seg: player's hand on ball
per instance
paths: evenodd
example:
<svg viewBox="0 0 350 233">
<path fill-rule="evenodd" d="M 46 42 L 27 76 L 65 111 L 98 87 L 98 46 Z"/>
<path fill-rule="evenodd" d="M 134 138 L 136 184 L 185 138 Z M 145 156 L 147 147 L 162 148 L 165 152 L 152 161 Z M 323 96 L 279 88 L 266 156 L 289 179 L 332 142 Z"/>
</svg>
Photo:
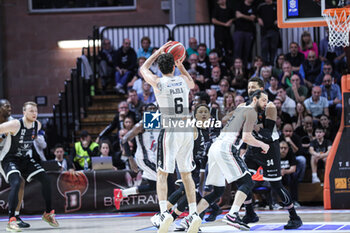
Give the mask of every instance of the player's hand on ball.
<svg viewBox="0 0 350 233">
<path fill-rule="evenodd" d="M 268 151 L 270 147 L 269 145 L 264 143 L 261 147 L 262 151 L 262 153 L 266 154 Z"/>
<path fill-rule="evenodd" d="M 183 66 L 183 61 L 185 57 L 181 59 L 175 61 L 175 64 L 177 67 L 182 66 Z"/>
<path fill-rule="evenodd" d="M 159 51 L 162 53 L 164 53 L 166 48 L 170 46 L 170 43 L 172 43 L 172 41 L 168 41 L 168 42 L 159 48 Z"/>
</svg>

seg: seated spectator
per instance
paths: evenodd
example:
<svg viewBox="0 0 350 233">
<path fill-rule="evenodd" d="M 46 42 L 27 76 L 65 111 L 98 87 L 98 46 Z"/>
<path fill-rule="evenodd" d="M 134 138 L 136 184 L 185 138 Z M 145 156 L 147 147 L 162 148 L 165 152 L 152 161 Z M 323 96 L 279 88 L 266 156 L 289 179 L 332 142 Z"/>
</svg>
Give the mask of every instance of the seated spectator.
<svg viewBox="0 0 350 233">
<path fill-rule="evenodd" d="M 309 150 L 312 157 L 311 158 L 312 178 L 312 183 L 320 183 L 320 179 L 318 177 L 317 173 L 318 161 L 321 160 L 325 163 L 330 150 L 332 145 L 331 141 L 324 139 L 324 137 L 325 133 L 323 128 L 319 127 L 315 129 L 315 135 L 316 139 L 312 141 L 311 141 Z"/>
<path fill-rule="evenodd" d="M 277 116 L 276 121 L 276 125 L 277 131 L 280 137 L 282 134 L 282 127 L 284 123 L 283 122 L 279 116 Z"/>
<path fill-rule="evenodd" d="M 335 138 L 338 131 L 339 126 L 337 125 L 333 125 L 330 121 L 328 116 L 323 114 L 320 118 L 319 125 L 320 126 L 324 129 L 325 133 L 325 139 L 332 141 L 334 141 Z"/>
<path fill-rule="evenodd" d="M 137 94 L 142 93 L 142 84 L 143 78 L 140 72 L 140 68 L 144 63 L 146 60 L 146 58 L 144 57 L 139 57 L 138 60 L 138 68 L 136 73 L 133 78 L 131 82 L 128 83 L 128 89 L 131 89 L 129 88 L 136 90 Z"/>
<path fill-rule="evenodd" d="M 224 97 L 225 94 L 230 91 L 230 88 L 229 83 L 226 79 L 222 79 L 219 84 L 219 91 L 217 93 L 218 97 Z"/>
<path fill-rule="evenodd" d="M 232 92 L 226 92 L 224 96 L 223 103 L 224 107 L 223 112 L 224 115 L 234 110 L 235 108 L 235 94 Z"/>
<path fill-rule="evenodd" d="M 123 41 L 123 45 L 116 51 L 115 60 L 116 71 L 115 76 L 115 81 L 116 85 L 115 87 L 118 93 L 125 94 L 125 89 L 127 86 L 127 82 L 131 81 L 133 73 L 137 66 L 137 58 L 136 53 L 133 48 L 130 47 L 131 43 L 131 41 L 127 38 L 126 37 Z"/>
<path fill-rule="evenodd" d="M 328 74 L 326 74 L 323 79 L 323 85 L 321 85 L 322 92 L 321 96 L 325 97 L 327 99 L 329 108 L 330 114 L 339 118 L 341 117 L 342 109 L 342 94 L 340 88 L 337 83 L 333 84 L 332 81 L 332 76 Z"/>
<path fill-rule="evenodd" d="M 296 116 L 293 117 L 292 120 L 293 129 L 295 129 L 299 127 L 300 126 L 302 126 L 302 121 L 303 123 L 304 119 L 308 114 L 306 110 L 306 108 L 303 102 L 298 102 L 296 105 Z"/>
<path fill-rule="evenodd" d="M 297 135 L 301 138 L 302 147 L 303 153 L 304 155 L 308 155 L 308 149 L 310 145 L 310 142 L 314 139 L 313 134 L 313 118 L 309 115 L 307 115 L 302 122 L 302 125 L 295 129 L 294 132 Z"/>
<path fill-rule="evenodd" d="M 199 73 L 199 74 L 203 75 L 207 78 L 209 78 L 210 74 L 211 73 L 207 73 L 208 70 L 198 65 L 198 55 L 194 53 L 195 54 L 190 55 L 188 61 L 189 61 L 189 65 L 188 69 L 193 69 Z"/>
<path fill-rule="evenodd" d="M 287 88 L 292 86 L 291 81 L 292 80 L 290 80 L 293 74 L 297 72 L 292 71 L 292 67 L 289 61 L 284 61 L 282 67 L 283 73 L 280 77 L 279 75 L 279 80 L 281 85 Z M 302 83 L 303 85 L 303 82 Z"/>
<path fill-rule="evenodd" d="M 290 62 L 291 66 L 291 71 L 296 71 L 298 72 L 300 68 L 300 66 L 303 62 L 305 59 L 305 57 L 303 53 L 299 52 L 299 47 L 298 43 L 294 42 L 291 42 L 290 44 L 289 51 L 290 52 L 285 55 L 285 60 Z"/>
<path fill-rule="evenodd" d="M 279 84 L 278 78 L 277 78 L 273 76 L 271 76 L 269 80 L 269 86 L 266 90 L 267 94 L 268 92 L 268 97 L 269 101 L 274 101 L 275 97 L 276 99 L 277 93 L 277 92 Z"/>
<path fill-rule="evenodd" d="M 240 95 L 236 95 L 235 100 L 235 107 L 237 107 L 241 104 L 245 102 L 245 101 L 244 97 Z"/>
<path fill-rule="evenodd" d="M 292 119 L 289 114 L 283 111 L 282 110 L 282 101 L 280 97 L 276 97 L 274 101 L 273 102 L 276 107 L 277 112 L 277 116 L 279 116 L 284 124 L 287 123 L 292 123 Z"/>
<path fill-rule="evenodd" d="M 249 77 L 251 78 L 254 77 L 258 77 L 262 79 L 262 77 L 261 70 L 264 64 L 262 57 L 258 56 L 256 56 L 253 61 L 253 66 L 250 71 L 249 73 Z"/>
<path fill-rule="evenodd" d="M 58 162 L 59 166 L 61 167 L 61 171 L 74 171 L 73 165 L 70 159 L 69 158 L 65 158 L 65 151 L 63 145 L 59 144 L 56 144 L 54 148 L 54 152 L 55 158 L 54 160 Z"/>
<path fill-rule="evenodd" d="M 109 135 L 116 129 L 117 129 L 119 130 L 123 128 L 123 121 L 125 120 L 126 116 L 129 116 L 133 118 L 135 123 L 136 119 L 136 116 L 134 112 L 129 110 L 128 103 L 125 101 L 123 101 L 119 103 L 118 107 L 118 111 L 114 117 L 113 121 L 103 130 L 100 133 L 96 140 L 97 143 L 101 139 L 108 139 L 112 142 L 113 146 L 113 150 L 116 151 L 120 150 L 119 145 L 120 144 L 116 144 L 117 147 L 115 147 L 113 136 Z"/>
<path fill-rule="evenodd" d="M 202 43 L 200 44 L 199 44 L 197 49 L 198 53 L 198 61 L 197 65 L 201 67 L 205 70 L 207 74 L 210 74 L 210 65 L 209 58 L 207 54 L 207 48 L 206 44 Z"/>
<path fill-rule="evenodd" d="M 305 86 L 300 84 L 300 78 L 298 74 L 293 74 L 291 78 L 291 80 L 292 86 L 287 88 L 286 92 L 288 96 L 296 102 L 303 102 L 306 98 L 308 94 L 308 88 Z"/>
<path fill-rule="evenodd" d="M 285 141 L 281 141 L 280 144 L 281 166 L 282 183 L 288 186 L 290 191 L 291 197 L 296 206 L 301 204 L 295 202 L 298 202 L 298 184 L 299 184 L 296 170 L 296 166 L 297 164 L 295 156 L 291 151 L 289 148 L 288 143 Z"/>
<path fill-rule="evenodd" d="M 127 97 L 128 109 L 136 114 L 135 115 L 136 120 L 140 120 L 142 118 L 141 111 L 142 113 L 142 108 L 145 103 L 143 101 L 141 97 L 140 99 L 140 95 L 137 94 L 136 90 L 132 89 L 131 88 L 128 92 L 128 99 Z"/>
<path fill-rule="evenodd" d="M 123 128 L 129 131 L 130 130 L 131 130 L 135 123 L 133 118 L 130 116 L 126 116 L 124 121 L 123 122 Z"/>
<path fill-rule="evenodd" d="M 265 88 L 263 89 L 267 90 L 270 86 L 270 80 L 272 76 L 272 70 L 271 66 L 263 66 L 261 69 L 261 74 L 260 78 L 263 79 L 263 80 L 265 84 Z"/>
<path fill-rule="evenodd" d="M 303 78 L 303 80 L 307 86 L 308 88 L 312 88 L 312 87 L 315 82 L 318 75 L 320 74 L 321 70 L 321 63 L 319 59 L 317 59 L 314 51 L 310 51 L 308 54 L 307 58 L 302 64 L 299 72 Z"/>
<path fill-rule="evenodd" d="M 281 55 L 278 55 L 276 60 L 275 65 L 272 70 L 272 76 L 276 77 L 280 77 L 281 76 L 283 72 L 282 67 L 283 63 L 285 60 L 285 55 L 283 54 L 279 54 Z"/>
<path fill-rule="evenodd" d="M 332 65 L 329 61 L 325 61 L 323 65 L 322 71 L 317 77 L 315 81 L 315 85 L 320 85 L 323 83 L 323 79 L 326 74 L 327 74 L 331 75 L 332 79 L 332 83 L 337 83 L 340 87 L 341 83 L 341 76 L 338 72 L 334 70 Z"/>
<path fill-rule="evenodd" d="M 230 70 L 232 81 L 235 77 L 240 76 L 241 76 L 245 78 L 247 77 L 247 73 L 245 68 L 243 64 L 243 62 L 241 58 L 235 58 L 234 61 L 233 65 L 230 68 Z"/>
<path fill-rule="evenodd" d="M 316 43 L 312 41 L 311 35 L 308 31 L 304 31 L 301 36 L 301 47 L 299 48 L 299 52 L 303 53 L 306 59 L 311 50 L 312 51 L 315 53 L 316 58 L 318 58 L 318 47 Z"/>
<path fill-rule="evenodd" d="M 219 57 L 218 53 L 215 51 L 211 51 L 209 55 L 210 67 L 210 69 L 212 72 L 214 68 L 219 67 L 221 72 L 220 78 L 223 78 L 223 76 L 227 76 L 227 69 L 224 63 L 221 63 Z"/>
<path fill-rule="evenodd" d="M 279 87 L 277 90 L 277 95 L 280 99 L 282 102 L 282 111 L 287 113 L 292 117 L 296 115 L 295 109 L 296 105 L 295 101 L 289 97 L 288 96 L 285 89 L 283 87 Z"/>
<path fill-rule="evenodd" d="M 145 104 L 154 103 L 156 100 L 154 93 L 150 84 L 144 81 L 143 84 L 143 93 L 138 95 L 138 99 L 144 103 Z M 137 118 L 140 119 L 142 118 Z"/>
<path fill-rule="evenodd" d="M 112 157 L 112 163 L 115 170 L 117 170 L 117 166 L 118 162 L 116 160 L 114 153 L 113 153 L 111 145 L 109 140 L 101 140 L 99 144 L 99 147 L 100 157 Z"/>
<path fill-rule="evenodd" d="M 186 53 L 187 51 L 187 56 L 189 56 L 189 57 L 193 54 L 198 55 L 197 49 L 198 43 L 197 44 L 197 39 L 193 37 L 190 37 L 189 40 L 189 48 L 187 48 Z"/>
<path fill-rule="evenodd" d="M 312 115 L 315 118 L 313 119 L 317 119 L 323 114 L 329 116 L 328 103 L 327 99 L 325 97 L 321 96 L 322 90 L 320 86 L 314 86 L 312 89 L 312 96 L 305 100 L 304 103 L 308 113 Z"/>
<path fill-rule="evenodd" d="M 113 79 L 114 81 L 115 67 L 115 63 L 114 65 L 115 60 L 116 52 L 111 44 L 111 40 L 107 39 L 103 39 L 101 46 L 102 46 L 102 50 L 98 53 L 99 73 L 101 80 L 102 89 L 105 90 L 108 84 L 112 82 Z"/>
<path fill-rule="evenodd" d="M 98 145 L 97 143 L 92 141 L 91 137 L 87 131 L 83 130 L 81 133 L 80 140 L 74 144 L 73 152 L 71 156 L 71 161 L 73 161 L 76 168 L 76 170 L 86 170 L 90 168 L 91 168 L 91 157 L 98 156 L 99 152 L 98 149 Z"/>
<path fill-rule="evenodd" d="M 210 98 L 210 103 L 208 105 L 211 109 L 212 107 L 212 103 L 217 103 L 218 98 L 216 89 L 208 89 L 207 92 Z"/>
<path fill-rule="evenodd" d="M 137 52 L 137 56 L 138 58 L 141 57 L 145 57 L 146 59 L 150 57 L 152 53 L 152 47 L 150 47 L 151 41 L 149 37 L 145 36 L 141 38 L 141 48 L 139 48 Z"/>
<path fill-rule="evenodd" d="M 216 89 L 214 90 L 218 91 L 220 90 L 219 82 L 220 84 L 221 76 L 221 71 L 220 67 L 214 67 L 211 72 L 211 77 L 207 82 L 207 86 L 212 89 Z"/>
<path fill-rule="evenodd" d="M 246 100 L 250 99 L 248 98 L 247 87 L 246 89 L 248 81 L 244 76 L 240 75 L 239 75 L 235 77 L 234 77 L 231 82 L 231 87 L 235 89 L 236 93 L 237 94 L 243 96 Z"/>
<path fill-rule="evenodd" d="M 299 183 L 300 181 L 301 183 L 304 177 L 306 166 L 306 159 L 301 150 L 301 141 L 300 137 L 293 133 L 293 129 L 291 124 L 285 124 L 282 129 L 282 133 L 280 138 L 279 141 L 286 141 L 291 151 L 296 157 L 297 165 L 296 170 Z"/>
</svg>

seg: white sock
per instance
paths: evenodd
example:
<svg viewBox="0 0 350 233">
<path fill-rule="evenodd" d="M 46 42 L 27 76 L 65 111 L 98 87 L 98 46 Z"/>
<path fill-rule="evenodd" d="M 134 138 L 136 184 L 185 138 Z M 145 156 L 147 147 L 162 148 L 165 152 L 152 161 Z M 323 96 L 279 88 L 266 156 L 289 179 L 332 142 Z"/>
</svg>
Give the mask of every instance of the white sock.
<svg viewBox="0 0 350 233">
<path fill-rule="evenodd" d="M 15 216 L 19 216 L 19 211 L 15 211 Z"/>
<path fill-rule="evenodd" d="M 128 197 L 130 195 L 136 195 L 137 193 L 137 187 L 133 187 L 128 189 L 122 190 L 122 193 L 123 197 Z"/>
<path fill-rule="evenodd" d="M 312 177 L 315 178 L 317 178 L 317 176 L 318 178 L 317 173 L 312 173 Z"/>
<path fill-rule="evenodd" d="M 240 208 L 241 207 L 233 204 L 231 207 L 230 211 L 229 212 L 230 215 L 232 215 L 236 212 L 239 212 Z"/>
<path fill-rule="evenodd" d="M 164 201 L 159 201 L 160 211 L 160 213 L 162 213 L 166 211 L 167 211 L 167 201 L 166 200 Z"/>
<path fill-rule="evenodd" d="M 189 203 L 188 207 L 189 205 L 189 213 L 190 215 L 197 212 L 197 209 L 196 202 L 192 203 Z"/>
</svg>

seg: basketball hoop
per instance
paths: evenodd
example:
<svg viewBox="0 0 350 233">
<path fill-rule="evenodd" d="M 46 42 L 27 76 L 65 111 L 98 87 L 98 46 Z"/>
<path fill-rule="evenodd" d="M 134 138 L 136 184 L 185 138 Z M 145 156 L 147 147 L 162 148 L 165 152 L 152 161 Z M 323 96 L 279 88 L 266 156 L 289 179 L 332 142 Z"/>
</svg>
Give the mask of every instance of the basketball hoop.
<svg viewBox="0 0 350 233">
<path fill-rule="evenodd" d="M 349 45 L 350 20 L 350 8 L 345 7 L 343 8 L 335 8 L 327 9 L 323 11 L 323 16 L 325 19 L 328 25 L 329 29 L 329 46 L 332 48 L 341 46 L 344 47 L 348 47 Z"/>
</svg>

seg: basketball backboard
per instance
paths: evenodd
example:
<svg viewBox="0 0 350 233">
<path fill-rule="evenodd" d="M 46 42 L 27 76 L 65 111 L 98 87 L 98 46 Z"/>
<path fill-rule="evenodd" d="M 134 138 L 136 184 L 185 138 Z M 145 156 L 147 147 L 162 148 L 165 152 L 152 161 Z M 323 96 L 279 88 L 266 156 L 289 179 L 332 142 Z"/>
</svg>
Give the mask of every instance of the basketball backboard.
<svg viewBox="0 0 350 233">
<path fill-rule="evenodd" d="M 343 7 L 341 4 L 347 5 L 350 4 L 350 0 L 277 0 L 278 20 L 278 28 L 305 27 L 311 27 L 328 26 L 324 19 L 322 15 L 323 10 L 331 8 L 336 8 Z"/>
</svg>

